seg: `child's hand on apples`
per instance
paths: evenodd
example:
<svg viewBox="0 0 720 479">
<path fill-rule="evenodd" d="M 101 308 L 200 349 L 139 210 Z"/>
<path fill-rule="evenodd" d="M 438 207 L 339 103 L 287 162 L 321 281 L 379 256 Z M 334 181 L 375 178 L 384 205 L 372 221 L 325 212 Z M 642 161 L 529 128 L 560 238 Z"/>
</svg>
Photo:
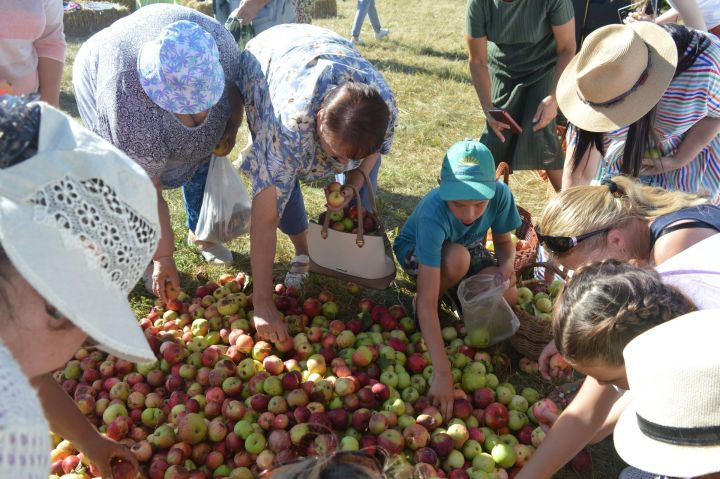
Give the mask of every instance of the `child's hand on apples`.
<svg viewBox="0 0 720 479">
<path fill-rule="evenodd" d="M 430 387 L 428 393 L 428 397 L 441 413 L 445 421 L 449 421 L 453 415 L 453 408 L 455 396 L 452 380 L 452 376 L 449 374 L 433 374 Z"/>
</svg>

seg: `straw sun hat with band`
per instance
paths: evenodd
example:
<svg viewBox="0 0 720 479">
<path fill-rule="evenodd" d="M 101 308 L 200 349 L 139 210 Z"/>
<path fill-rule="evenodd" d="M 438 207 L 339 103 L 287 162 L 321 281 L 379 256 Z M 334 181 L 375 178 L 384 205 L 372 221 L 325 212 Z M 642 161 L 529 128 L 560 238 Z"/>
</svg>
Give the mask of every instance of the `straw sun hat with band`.
<svg viewBox="0 0 720 479">
<path fill-rule="evenodd" d="M 623 412 L 614 430 L 614 441 L 617 452 L 628 463 L 635 467 L 655 474 L 676 477 L 695 477 L 720 472 L 720 365 L 720 357 L 717 350 L 717 338 L 720 333 L 720 309 L 693 312 L 669 321 L 651 329 L 632 340 L 623 351 L 627 376 L 633 400 Z"/>
<path fill-rule="evenodd" d="M 662 27 L 650 22 L 636 22 L 628 25 L 610 25 L 596 30 L 587 37 L 581 50 L 568 65 L 562 74 L 557 89 L 557 98 L 560 109 L 571 123 L 584 130 L 595 132 L 609 132 L 630 125 L 644 116 L 659 102 L 674 76 L 678 59 L 676 45 L 672 37 Z"/>
<path fill-rule="evenodd" d="M 155 252 L 160 235 L 155 189 L 144 170 L 119 150 L 84 128 L 64 114 L 44 103 L 26 103 L 16 97 L 0 96 L 0 126 L 4 132 L 0 139 L 0 243 L 19 274 L 64 316 L 97 342 L 101 349 L 134 362 L 150 361 L 156 359 L 127 301 L 127 295 L 137 282 Z M 36 129 L 39 116 L 39 132 L 37 138 L 29 139 L 27 133 Z M 28 123 L 19 127 L 17 120 L 24 112 Z M 26 153 L 32 148 L 38 148 L 32 157 Z"/>
</svg>

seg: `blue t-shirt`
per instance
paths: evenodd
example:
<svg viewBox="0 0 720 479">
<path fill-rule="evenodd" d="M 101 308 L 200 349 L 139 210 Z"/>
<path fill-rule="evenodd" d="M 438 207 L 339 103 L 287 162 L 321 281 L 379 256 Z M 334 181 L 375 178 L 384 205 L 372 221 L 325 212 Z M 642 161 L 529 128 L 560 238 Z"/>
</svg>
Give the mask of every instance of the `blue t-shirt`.
<svg viewBox="0 0 720 479">
<path fill-rule="evenodd" d="M 441 267 L 442 248 L 445 242 L 457 243 L 471 248 L 483 240 L 490 227 L 496 233 L 502 234 L 512 232 L 521 225 L 521 219 L 517 210 L 513 196 L 509 188 L 503 182 L 497 182 L 496 194 L 489 202 L 486 210 L 483 215 L 470 225 L 465 225 L 452 213 L 447 204 L 440 196 L 438 187 L 431 191 L 421 200 L 404 225 L 394 242 L 394 251 L 401 265 L 412 247 L 419 264 L 431 267 Z"/>
</svg>

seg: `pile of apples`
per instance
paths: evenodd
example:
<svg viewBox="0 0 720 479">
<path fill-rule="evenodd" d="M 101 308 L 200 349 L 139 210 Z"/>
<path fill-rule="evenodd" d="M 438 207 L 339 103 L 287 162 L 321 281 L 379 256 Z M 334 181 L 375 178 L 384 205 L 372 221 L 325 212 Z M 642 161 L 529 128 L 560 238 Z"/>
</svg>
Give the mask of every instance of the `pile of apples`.
<svg viewBox="0 0 720 479">
<path fill-rule="evenodd" d="M 555 301 L 562 291 L 564 284 L 563 280 L 557 279 L 547 286 L 541 284 L 535 287 L 535 291 L 525 286 L 518 288 L 516 307 L 521 309 L 541 320 L 551 322 L 552 318 L 551 312 Z"/>
<path fill-rule="evenodd" d="M 511 240 L 515 248 L 516 252 L 519 252 L 530 249 L 532 247 L 531 243 L 523 239 L 519 239 L 515 233 L 511 233 Z M 488 240 L 485 246 L 488 251 L 493 252 L 495 248 L 493 240 Z M 492 237 L 492 230 L 488 230 L 487 235 L 488 238 Z"/>
<path fill-rule="evenodd" d="M 323 225 L 326 213 L 330 215 L 330 220 L 329 227 L 334 230 L 344 232 L 357 233 L 359 219 L 357 206 L 342 208 L 345 202 L 345 198 L 341 192 L 342 185 L 337 182 L 332 182 L 326 188 L 326 200 L 330 211 L 321 213 L 318 222 Z M 363 233 L 372 235 L 377 233 L 378 225 L 378 220 L 376 216 L 370 212 L 363 210 Z"/>
<path fill-rule="evenodd" d="M 559 412 L 556 404 L 531 388 L 519 389 L 498 377 L 511 364 L 505 354 L 484 352 L 485 336 L 466 337 L 463 324 L 443 329 L 455 386 L 453 418 L 447 422 L 426 397 L 433 372 L 425 344 L 415 322 L 399 304 L 387 307 L 367 298 L 360 299 L 354 312 L 342 311 L 330 290 L 301 299 L 296 289 L 277 284 L 274 299 L 286 322 L 292 338 L 274 345 L 257 338 L 252 323 L 252 296 L 244 292 L 246 277 L 242 272 L 236 276 L 226 274 L 197 288 L 192 296 L 182 292 L 166 304 L 159 301 L 139 322 L 158 360 L 138 365 L 95 350 L 81 349 L 55 377 L 85 415 L 103 434 L 128 446 L 141 464 L 140 477 L 152 479 L 249 479 L 276 465 L 301 457 L 320 455 L 340 450 L 375 454 L 381 449 L 396 458 L 399 466 L 418 469 L 427 477 L 487 479 L 513 477 L 528 460 Z M 98 472 L 69 442 L 56 437 L 51 479 L 87 479 Z"/>
</svg>

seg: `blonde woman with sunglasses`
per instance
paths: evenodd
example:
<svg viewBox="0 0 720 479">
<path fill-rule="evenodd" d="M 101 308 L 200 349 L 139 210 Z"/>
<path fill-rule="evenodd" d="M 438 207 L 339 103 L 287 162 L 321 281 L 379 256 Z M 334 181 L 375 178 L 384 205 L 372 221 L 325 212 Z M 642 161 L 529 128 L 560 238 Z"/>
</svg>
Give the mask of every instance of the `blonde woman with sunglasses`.
<svg viewBox="0 0 720 479">
<path fill-rule="evenodd" d="M 708 198 L 695 194 L 667 191 L 662 188 L 647 186 L 627 177 L 616 176 L 602 185 L 573 187 L 563 191 L 548 203 L 537 228 L 540 241 L 553 260 L 572 271 L 586 263 L 613 259 L 657 266 L 720 232 L 720 208 L 710 204 Z M 541 371 L 547 375 L 547 359 L 557 351 L 554 342 L 550 342 L 540 357 Z"/>
</svg>

